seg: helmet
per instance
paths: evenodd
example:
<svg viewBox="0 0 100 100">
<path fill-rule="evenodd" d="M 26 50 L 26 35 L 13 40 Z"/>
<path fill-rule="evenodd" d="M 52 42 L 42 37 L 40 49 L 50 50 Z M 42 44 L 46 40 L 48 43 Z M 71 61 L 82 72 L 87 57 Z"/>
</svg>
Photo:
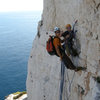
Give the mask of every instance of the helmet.
<svg viewBox="0 0 100 100">
<path fill-rule="evenodd" d="M 71 27 L 71 26 L 72 25 L 68 24 L 67 23 L 66 28 Z"/>
<path fill-rule="evenodd" d="M 59 31 L 60 31 L 60 28 L 56 27 L 54 28 L 54 32 Z"/>
</svg>

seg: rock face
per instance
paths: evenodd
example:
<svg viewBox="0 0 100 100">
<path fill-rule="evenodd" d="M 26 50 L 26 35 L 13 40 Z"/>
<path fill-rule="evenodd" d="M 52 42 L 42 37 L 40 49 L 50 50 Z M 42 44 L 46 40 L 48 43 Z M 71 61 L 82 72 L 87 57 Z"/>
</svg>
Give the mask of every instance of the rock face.
<svg viewBox="0 0 100 100">
<path fill-rule="evenodd" d="M 28 67 L 27 86 L 28 100 L 59 100 L 59 95 L 60 75 L 61 63 L 58 57 L 54 56 L 49 56 L 46 50 L 46 42 L 49 36 L 50 35 L 54 34 L 53 31 L 54 26 L 58 26 L 59 27 L 64 31 L 65 31 L 65 25 L 69 23 L 70 24 L 74 24 L 75 20 L 79 20 L 75 28 L 77 30 L 78 30 L 77 34 L 77 38 L 76 45 L 77 43 L 77 48 L 80 53 L 79 57 L 73 58 L 72 62 L 76 65 L 80 65 L 88 68 L 86 72 L 78 72 L 73 75 L 75 71 L 71 71 L 66 69 L 65 72 L 65 78 L 63 96 L 63 100 L 100 100 L 100 96 L 98 96 L 98 95 L 100 91 L 100 85 L 95 85 L 97 84 L 92 77 L 95 76 L 99 76 L 100 74 L 100 0 L 44 0 L 44 8 L 43 12 L 42 19 L 39 23 L 38 30 L 38 34 L 35 39 L 33 45 L 28 63 Z M 70 83 L 73 77 L 73 81 L 70 87 L 70 85 L 70 84 Z M 68 75 L 69 76 L 69 82 L 68 80 Z M 69 87 L 70 88 L 70 92 L 69 89 Z"/>
</svg>

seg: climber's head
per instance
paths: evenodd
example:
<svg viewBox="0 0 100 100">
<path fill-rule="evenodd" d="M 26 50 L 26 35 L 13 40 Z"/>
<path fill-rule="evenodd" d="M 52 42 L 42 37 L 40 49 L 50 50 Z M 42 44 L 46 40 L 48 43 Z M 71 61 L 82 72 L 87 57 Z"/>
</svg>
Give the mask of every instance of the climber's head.
<svg viewBox="0 0 100 100">
<path fill-rule="evenodd" d="M 56 36 L 60 37 L 60 28 L 56 27 L 55 26 L 54 31 Z"/>
<path fill-rule="evenodd" d="M 60 28 L 56 27 L 54 29 L 55 34 L 57 31 L 60 31 Z"/>
<path fill-rule="evenodd" d="M 66 26 L 67 31 L 71 31 L 71 26 L 72 25 L 68 24 Z"/>
</svg>

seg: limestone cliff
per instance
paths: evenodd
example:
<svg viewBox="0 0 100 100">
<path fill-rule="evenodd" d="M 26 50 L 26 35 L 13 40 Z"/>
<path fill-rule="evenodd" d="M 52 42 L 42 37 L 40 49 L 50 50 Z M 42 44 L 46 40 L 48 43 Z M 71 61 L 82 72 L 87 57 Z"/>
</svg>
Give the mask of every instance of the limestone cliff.
<svg viewBox="0 0 100 100">
<path fill-rule="evenodd" d="M 73 81 L 71 87 L 71 91 L 69 91 L 69 83 L 67 75 L 68 77 L 69 75 L 69 80 L 71 81 L 73 77 L 74 71 L 71 71 L 66 69 L 65 76 L 64 89 L 63 96 L 63 100 L 100 100 L 100 84 L 95 82 L 93 78 L 95 76 L 99 76 L 100 74 L 100 0 L 44 0 L 44 8 L 43 12 L 42 19 L 39 23 L 38 29 L 38 33 L 34 41 L 30 56 L 28 63 L 28 69 L 27 86 L 28 100 L 59 100 L 59 94 L 60 74 L 61 64 L 59 59 L 55 56 L 49 56 L 46 50 L 46 42 L 50 34 L 52 35 L 54 26 L 56 26 L 60 27 L 63 31 L 65 30 L 65 26 L 67 23 L 72 24 L 75 20 L 79 20 L 75 28 L 77 30 L 77 42 L 76 40 L 78 50 L 80 53 L 79 57 L 73 58 L 73 61 L 75 65 L 80 65 L 88 68 L 86 72 L 79 72 L 75 73 Z"/>
</svg>

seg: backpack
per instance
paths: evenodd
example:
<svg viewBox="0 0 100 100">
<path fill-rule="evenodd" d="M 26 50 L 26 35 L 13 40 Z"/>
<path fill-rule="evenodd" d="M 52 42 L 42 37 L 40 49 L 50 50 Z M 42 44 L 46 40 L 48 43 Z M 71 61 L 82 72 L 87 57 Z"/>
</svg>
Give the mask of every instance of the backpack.
<svg viewBox="0 0 100 100">
<path fill-rule="evenodd" d="M 54 45 L 53 46 L 53 41 L 55 37 L 54 36 L 50 36 L 47 42 L 46 43 L 46 48 L 47 52 L 51 55 L 56 55 L 56 51 Z"/>
</svg>

